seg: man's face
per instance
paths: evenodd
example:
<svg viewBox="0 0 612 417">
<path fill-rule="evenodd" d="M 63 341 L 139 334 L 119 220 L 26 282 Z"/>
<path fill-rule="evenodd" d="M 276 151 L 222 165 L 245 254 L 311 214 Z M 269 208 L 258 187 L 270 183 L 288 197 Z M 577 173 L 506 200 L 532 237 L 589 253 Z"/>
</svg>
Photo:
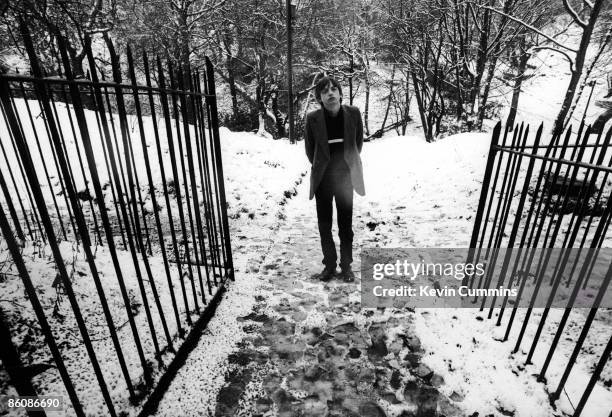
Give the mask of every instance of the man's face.
<svg viewBox="0 0 612 417">
<path fill-rule="evenodd" d="M 324 106 L 328 110 L 334 110 L 338 108 L 340 104 L 340 100 L 341 96 L 340 92 L 337 87 L 336 87 L 330 82 L 321 92 L 321 100 Z"/>
</svg>

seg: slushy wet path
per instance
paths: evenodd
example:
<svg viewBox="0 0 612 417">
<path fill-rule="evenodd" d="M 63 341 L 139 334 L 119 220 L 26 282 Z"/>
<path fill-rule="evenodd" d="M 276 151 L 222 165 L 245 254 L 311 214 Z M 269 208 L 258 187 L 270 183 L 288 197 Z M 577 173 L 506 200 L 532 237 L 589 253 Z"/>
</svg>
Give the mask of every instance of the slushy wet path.
<svg viewBox="0 0 612 417">
<path fill-rule="evenodd" d="M 250 272 L 260 274 L 262 286 L 271 296 L 258 296 L 250 314 L 237 318 L 247 336 L 239 343 L 240 349 L 229 355 L 229 366 L 224 385 L 218 394 L 215 415 L 220 416 L 246 415 L 311 416 L 376 416 L 395 415 L 408 416 L 461 415 L 454 403 L 462 400 L 460 394 L 447 399 L 437 390 L 445 381 L 420 362 L 424 352 L 413 328 L 414 312 L 409 310 L 381 309 L 361 309 L 360 295 L 359 248 L 371 227 L 360 212 L 360 198 L 355 198 L 354 226 L 355 234 L 353 267 L 357 277 L 355 283 L 345 283 L 336 278 L 328 283 L 319 282 L 314 275 L 322 269 L 314 200 L 308 201 L 308 181 L 303 181 L 297 188 L 297 194 L 287 201 L 282 220 L 274 234 L 274 239 L 262 258 L 248 266 Z M 338 247 L 336 226 L 334 228 L 335 239 Z"/>
</svg>

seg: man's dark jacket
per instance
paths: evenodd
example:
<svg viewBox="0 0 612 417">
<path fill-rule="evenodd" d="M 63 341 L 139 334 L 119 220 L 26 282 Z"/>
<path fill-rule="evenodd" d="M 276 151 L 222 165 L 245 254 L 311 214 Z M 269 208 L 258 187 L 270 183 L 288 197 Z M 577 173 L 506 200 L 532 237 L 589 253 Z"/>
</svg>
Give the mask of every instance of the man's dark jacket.
<svg viewBox="0 0 612 417">
<path fill-rule="evenodd" d="M 312 199 L 322 179 L 330 159 L 330 155 L 324 111 L 322 107 L 307 115 L 305 128 L 305 144 L 307 157 L 312 165 L 311 174 L 309 199 Z M 365 195 L 362 163 L 359 155 L 363 145 L 363 125 L 360 111 L 356 106 L 342 105 L 344 121 L 344 159 L 349 167 L 353 186 L 356 192 L 361 195 Z"/>
</svg>

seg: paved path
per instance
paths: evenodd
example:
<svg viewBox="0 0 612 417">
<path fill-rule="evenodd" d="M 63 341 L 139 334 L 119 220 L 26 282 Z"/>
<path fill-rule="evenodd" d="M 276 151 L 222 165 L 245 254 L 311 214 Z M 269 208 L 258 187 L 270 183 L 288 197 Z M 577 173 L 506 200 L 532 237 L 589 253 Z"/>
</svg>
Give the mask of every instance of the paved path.
<svg viewBox="0 0 612 417">
<path fill-rule="evenodd" d="M 251 272 L 261 274 L 263 288 L 271 297 L 258 296 L 253 309 L 248 315 L 238 318 L 248 336 L 239 344 L 240 349 L 230 355 L 224 386 L 218 394 L 215 415 L 278 416 L 456 416 L 461 414 L 455 403 L 461 397 L 446 398 L 436 389 L 445 381 L 420 362 L 424 352 L 413 329 L 414 312 L 407 310 L 361 310 L 359 288 L 359 252 L 355 252 L 356 283 L 346 284 L 337 279 L 325 284 L 318 281 L 313 275 L 322 269 L 314 201 L 308 201 L 308 182 L 307 178 L 296 187 L 297 195 L 291 196 L 280 213 L 280 220 L 271 235 L 274 241 L 246 266 Z M 363 200 L 356 198 L 354 218 L 355 248 L 378 238 L 373 234 L 364 232 L 371 229 L 371 217 L 361 205 Z"/>
</svg>

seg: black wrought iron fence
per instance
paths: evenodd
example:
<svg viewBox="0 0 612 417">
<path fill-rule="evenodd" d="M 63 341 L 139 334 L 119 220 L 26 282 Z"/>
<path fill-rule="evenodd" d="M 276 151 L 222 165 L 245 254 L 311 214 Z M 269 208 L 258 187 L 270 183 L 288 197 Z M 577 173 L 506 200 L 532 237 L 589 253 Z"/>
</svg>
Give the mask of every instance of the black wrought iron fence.
<svg viewBox="0 0 612 417">
<path fill-rule="evenodd" d="M 518 296 L 510 303 L 507 298 L 477 297 L 472 301 L 480 304 L 481 311 L 488 307 L 488 319 L 496 317 L 496 324 L 506 326 L 503 341 L 515 340 L 513 353 L 526 352 L 525 363 L 539 367 L 538 380 L 549 383 L 551 403 L 556 406 L 559 400 L 569 400 L 575 417 L 582 414 L 597 383 L 605 390 L 612 382 L 602 371 L 612 365 L 608 363 L 612 347 L 612 333 L 610 329 L 610 309 L 609 286 L 612 275 L 612 265 L 608 259 L 598 282 L 589 282 L 594 266 L 604 249 L 610 247 L 609 230 L 612 208 L 612 168 L 611 129 L 604 135 L 592 135 L 590 126 L 581 125 L 575 135 L 570 128 L 547 141 L 543 140 L 543 125 L 532 138 L 529 126 L 516 125 L 511 134 L 507 125 L 503 133 L 499 123 L 494 129 L 470 245 L 469 262 L 489 264 L 503 263 L 496 273 L 464 281 L 465 285 L 490 288 L 502 285 L 518 287 Z M 577 296 L 589 284 L 592 293 L 588 308 L 577 309 Z M 576 364 L 582 360 L 587 377 L 581 379 Z M 572 380 L 572 391 L 567 393 L 568 380 Z M 552 301 L 564 300 L 560 307 Z M 587 347 L 585 343 L 591 339 L 597 339 Z"/>
<path fill-rule="evenodd" d="M 98 414 L 115 416 L 129 403 L 141 402 L 172 363 L 176 350 L 196 321 L 209 316 L 228 278 L 233 279 L 232 256 L 226 208 L 213 67 L 207 58 L 205 73 L 164 66 L 158 57 L 152 64 L 143 53 L 138 66 L 129 47 L 126 51 L 126 61 L 122 63 L 110 40 L 106 39 L 105 52 L 111 55 L 110 74 L 100 70 L 89 38 L 85 43 L 87 77 L 76 79 L 62 38 L 58 42 L 62 76 L 45 76 L 25 24 L 20 26 L 31 67 L 31 75 L 0 74 L 1 119 L 0 124 L 0 227 L 4 240 L 0 246 L 0 256 L 4 253 L 0 283 L 3 292 L 2 331 L 13 338 L 2 337 L 2 362 L 18 395 L 61 394 L 70 399 L 71 412 L 79 416 Z"/>
</svg>

